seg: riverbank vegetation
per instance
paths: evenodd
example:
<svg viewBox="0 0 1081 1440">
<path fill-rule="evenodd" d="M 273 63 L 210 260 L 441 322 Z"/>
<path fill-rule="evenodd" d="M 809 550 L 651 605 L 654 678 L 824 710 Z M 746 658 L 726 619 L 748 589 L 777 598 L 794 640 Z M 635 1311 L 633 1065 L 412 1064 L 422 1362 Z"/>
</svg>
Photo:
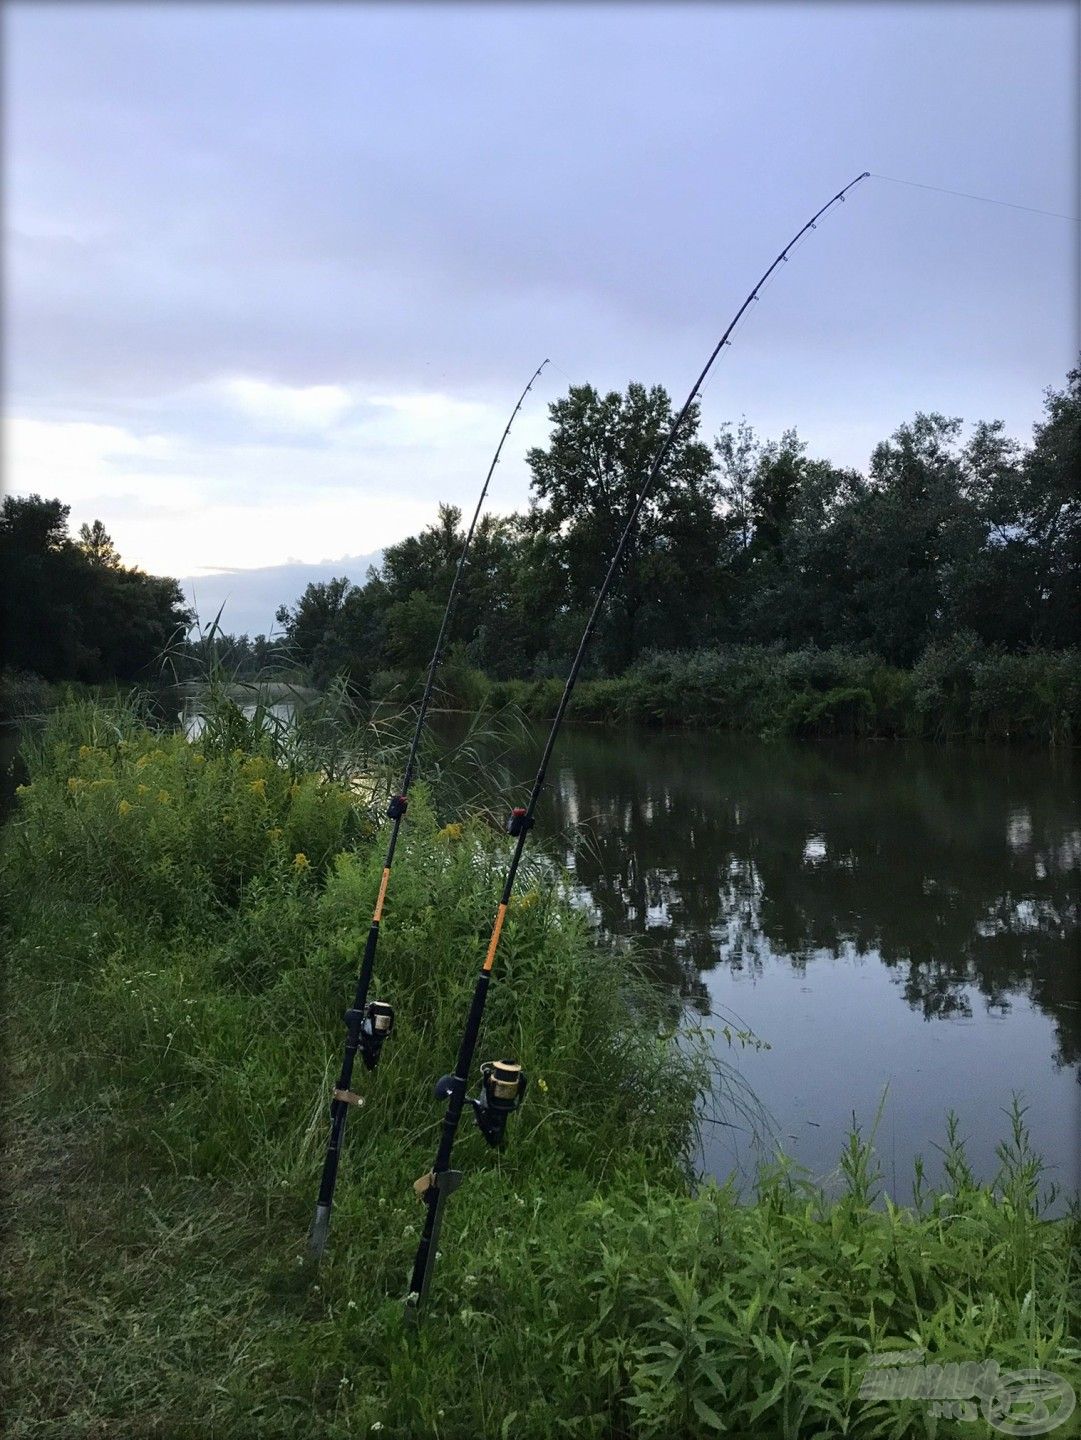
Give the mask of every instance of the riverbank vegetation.
<svg viewBox="0 0 1081 1440">
<path fill-rule="evenodd" d="M 579 681 L 568 712 L 575 720 L 601 724 L 637 723 L 652 726 L 695 726 L 773 736 L 1014 740 L 1075 745 L 1081 737 L 1081 650 L 1036 651 L 1003 656 L 969 633 L 929 647 L 910 670 L 889 666 L 876 658 L 841 649 L 784 651 L 776 647 L 743 645 L 694 652 L 662 651 L 645 655 L 618 677 Z M 443 703 L 465 709 L 513 707 L 534 720 L 552 717 L 564 688 L 562 679 L 492 681 L 474 668 L 451 662 L 444 675 Z M 378 676 L 373 698 L 399 700 L 408 693 L 412 677 L 391 672 Z"/>
<path fill-rule="evenodd" d="M 794 430 L 763 442 L 744 424 L 726 425 L 707 443 L 692 408 L 632 539 L 619 583 L 599 621 L 574 707 L 580 719 L 708 726 L 773 734 L 987 738 L 1072 744 L 1081 732 L 1081 370 L 1073 370 L 1063 389 L 1046 391 L 1044 416 L 1025 448 L 995 420 L 964 429 L 960 420 L 921 412 L 874 448 L 866 473 L 812 457 Z M 5 664 L 33 673 L 0 675 L 0 714 L 15 715 L 39 677 L 87 682 L 198 680 L 212 667 L 238 680 L 277 678 L 321 688 L 342 681 L 355 703 L 412 697 L 421 686 L 463 541 L 460 512 L 444 505 L 432 526 L 386 549 L 378 569 L 313 585 L 278 609 L 279 636 L 228 635 L 220 615 L 188 637 L 178 587 L 122 566 L 100 520 L 67 539 L 67 506 L 35 497 L 4 501 L 0 537 L 7 586 Z M 528 451 L 532 501 L 525 513 L 482 517 L 463 576 L 442 686 L 444 704 L 469 709 L 512 702 L 533 717 L 548 718 L 623 522 L 673 415 L 665 389 L 631 383 L 623 395 L 576 384 L 550 406 L 549 444 Z"/>
<path fill-rule="evenodd" d="M 511 910 L 482 1048 L 518 1055 L 533 1081 L 505 1155 L 463 1137 L 466 1182 L 448 1213 L 434 1303 L 421 1326 L 408 1324 L 401 1301 L 421 1215 L 410 1184 L 428 1163 L 439 1118 L 430 1083 L 450 1059 L 491 913 L 508 839 L 438 789 L 414 792 L 387 911 L 377 992 L 395 1004 L 400 1022 L 351 1132 L 328 1258 L 312 1271 L 304 1247 L 347 999 L 381 865 L 378 797 L 329 779 L 236 713 L 191 744 L 120 708 L 69 706 L 25 746 L 28 778 L 4 835 L 3 882 L 9 963 L 6 1192 L 9 1302 L 8 1433 L 15 1437 L 328 1437 L 693 1436 L 963 1436 L 972 1426 L 932 1417 L 926 1402 L 859 1398 L 870 1355 L 921 1348 L 932 1362 L 995 1360 L 1003 1370 L 1041 1368 L 1078 1380 L 1077 1214 L 1045 1220 L 1042 1180 L 1019 1114 L 1006 1129 L 1000 1176 L 982 1184 L 968 1170 L 956 1129 L 947 1136 L 945 1163 L 917 1176 L 914 1196 L 883 1197 L 868 1137 L 855 1134 L 834 1178 L 818 1185 L 778 1156 L 763 1170 L 755 1195 L 691 1183 L 699 1097 L 710 1082 L 706 1049 L 673 1000 L 593 937 L 546 865 L 534 861 Z"/>
<path fill-rule="evenodd" d="M 1009 438 L 1000 422 L 979 422 L 966 433 L 959 420 L 921 413 L 874 449 L 866 474 L 811 457 L 794 431 L 764 443 L 745 425 L 723 427 L 710 444 L 699 437 L 699 412 L 692 410 L 632 540 L 620 582 L 601 618 L 587 659 L 586 680 L 625 681 L 578 708 L 621 716 L 771 730 L 1051 736 L 1077 725 L 1074 693 L 1081 682 L 1081 499 L 1081 371 L 1073 371 L 1063 391 L 1047 391 L 1044 418 L 1026 449 Z M 554 682 L 564 675 L 623 522 L 672 415 L 666 391 L 631 384 L 623 396 L 578 385 L 550 406 L 550 442 L 529 452 L 532 506 L 523 514 L 483 520 L 463 580 L 448 687 L 468 704 L 481 692 L 475 671 L 490 682 Z M 381 568 L 356 586 L 345 577 L 314 586 L 278 615 L 290 653 L 317 675 L 344 674 L 365 695 L 414 684 L 430 653 L 461 539 L 459 513 L 445 506 L 436 525 L 386 550 Z M 550 691 L 510 687 L 533 713 L 551 713 Z M 761 700 L 729 694 L 753 682 Z"/>
</svg>

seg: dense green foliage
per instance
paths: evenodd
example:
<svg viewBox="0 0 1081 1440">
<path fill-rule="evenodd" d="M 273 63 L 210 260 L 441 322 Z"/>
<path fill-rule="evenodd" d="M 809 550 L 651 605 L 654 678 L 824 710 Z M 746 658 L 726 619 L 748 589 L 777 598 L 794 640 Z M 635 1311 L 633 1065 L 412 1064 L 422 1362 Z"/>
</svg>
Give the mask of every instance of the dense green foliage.
<svg viewBox="0 0 1081 1440">
<path fill-rule="evenodd" d="M 1056 744 L 1076 743 L 1081 734 L 1081 650 L 1031 651 L 1015 655 L 999 653 L 966 631 L 930 647 L 909 670 L 890 666 L 876 658 L 836 648 L 787 650 L 744 644 L 696 652 L 659 651 L 647 654 L 616 678 L 587 680 L 578 684 L 570 708 L 571 717 L 587 722 L 706 727 L 770 735 L 1025 740 Z M 482 673 L 452 664 L 444 680 L 445 694 L 463 706 L 514 706 L 533 719 L 552 717 L 563 689 L 563 680 L 489 681 Z M 384 699 L 398 694 L 394 676 L 380 676 L 375 694 Z"/>
<path fill-rule="evenodd" d="M 711 1185 L 693 1194 L 685 1165 L 703 1069 L 694 1034 L 673 1035 L 679 1012 L 594 939 L 540 862 L 527 874 L 510 916 L 482 1048 L 518 1053 L 535 1081 L 504 1156 L 463 1134 L 465 1185 L 448 1213 L 435 1301 L 422 1327 L 408 1325 L 400 1301 L 420 1214 L 409 1184 L 430 1162 L 439 1115 L 429 1085 L 453 1049 L 509 841 L 478 822 L 435 813 L 444 803 L 417 791 L 404 832 L 380 955 L 379 992 L 397 1005 L 400 1023 L 351 1131 L 329 1256 L 317 1273 L 303 1256 L 346 997 L 383 858 L 368 792 L 328 782 L 231 714 L 196 744 L 145 729 L 132 714 L 85 705 L 62 711 L 27 751 L 29 779 L 3 839 L 11 1083 L 8 1088 L 11 1326 L 7 1432 L 18 1439 L 235 1437 L 486 1437 L 919 1436 L 969 1435 L 971 1427 L 931 1419 L 926 1404 L 862 1400 L 857 1392 L 869 1354 L 921 1346 L 933 1361 L 996 1360 L 1003 1369 L 1041 1366 L 1078 1380 L 1077 1221 L 1041 1218 L 1039 1171 L 1018 1120 L 994 1185 L 976 1183 L 953 1136 L 942 1184 L 919 1178 L 915 1208 L 873 1203 L 878 1184 L 870 1149 L 855 1135 L 829 1196 L 782 1163 L 765 1173 L 753 1204 Z"/>
<path fill-rule="evenodd" d="M 77 542 L 68 537 L 69 506 L 33 495 L 25 498 L 6 496 L 0 509 L 0 570 L 2 574 L 3 648 L 4 666 L 51 680 L 93 682 L 140 677 L 187 628 L 189 618 L 176 580 L 151 576 L 122 564 L 100 520 L 81 527 Z"/>
<path fill-rule="evenodd" d="M 960 420 L 921 413 L 875 448 L 867 475 L 810 458 L 794 431 L 762 444 L 745 424 L 724 426 L 710 446 L 699 438 L 700 413 L 693 406 L 637 527 L 592 645 L 575 708 L 579 717 L 713 725 L 767 733 L 980 736 L 1065 741 L 1077 738 L 1081 591 L 1081 372 L 1074 370 L 1063 390 L 1046 392 L 1045 415 L 1026 450 L 1008 438 L 1000 422 L 980 422 L 965 439 Z M 272 675 L 322 687 L 341 677 L 355 700 L 412 696 L 427 666 L 464 536 L 458 509 L 442 505 L 437 523 L 391 547 L 361 585 L 342 577 L 310 586 L 295 603 L 279 607 L 280 637 L 224 635 L 215 620 L 188 639 L 177 585 L 122 566 L 100 521 L 68 539 L 66 505 L 36 497 L 5 500 L 0 520 L 0 553 L 5 575 L 5 670 L 0 687 L 2 714 L 33 707 L 35 679 L 95 682 L 151 678 L 150 669 L 180 680 L 205 677 L 208 665 L 239 680 Z M 549 715 L 625 517 L 673 414 L 665 390 L 631 383 L 623 396 L 577 385 L 550 406 L 550 443 L 529 452 L 533 500 L 526 514 L 481 518 L 457 603 L 453 636 L 440 681 L 445 699 L 466 708 L 513 699 L 532 715 Z"/>
<path fill-rule="evenodd" d="M 1074 370 L 1062 391 L 1047 391 L 1044 416 L 1026 450 L 1006 436 L 1001 422 L 980 422 L 965 437 L 960 420 L 922 412 L 875 448 L 866 475 L 811 458 L 793 430 L 776 442 L 760 443 L 746 425 L 724 427 L 710 447 L 698 439 L 699 413 L 692 409 L 642 516 L 590 652 L 590 674 L 613 677 L 654 651 L 705 651 L 737 645 L 777 646 L 778 651 L 843 648 L 903 669 L 963 636 L 1008 655 L 1081 646 L 1081 371 Z M 543 679 L 564 674 L 624 519 L 673 414 L 664 389 L 631 384 L 623 396 L 577 385 L 550 407 L 550 443 L 529 452 L 533 502 L 527 513 L 481 522 L 464 579 L 456 623 L 456 663 L 498 680 Z M 314 586 L 278 614 L 293 656 L 318 678 L 344 672 L 365 693 L 373 672 L 385 671 L 377 689 L 420 671 L 429 657 L 462 539 L 459 511 L 444 506 L 437 524 L 386 551 L 381 569 L 356 586 L 344 577 Z"/>
</svg>

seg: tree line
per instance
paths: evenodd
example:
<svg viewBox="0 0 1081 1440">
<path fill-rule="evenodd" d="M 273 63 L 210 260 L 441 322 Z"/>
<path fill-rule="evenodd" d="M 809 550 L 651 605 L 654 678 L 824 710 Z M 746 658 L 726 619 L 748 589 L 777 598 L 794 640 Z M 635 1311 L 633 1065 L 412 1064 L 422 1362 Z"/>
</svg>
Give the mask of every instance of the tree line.
<svg viewBox="0 0 1081 1440">
<path fill-rule="evenodd" d="M 82 525 L 75 540 L 69 534 L 70 505 L 35 494 L 25 497 L 5 496 L 0 512 L 0 556 L 3 608 L 3 663 L 7 670 L 27 672 L 45 679 L 94 683 L 145 677 L 170 648 L 182 641 L 191 622 L 179 584 L 172 578 L 152 576 L 123 564 L 101 520 Z"/>
<path fill-rule="evenodd" d="M 747 647 L 800 651 L 844 650 L 910 669 L 930 648 L 959 637 L 1008 655 L 1081 646 L 1081 369 L 1074 369 L 1063 388 L 1046 390 L 1043 414 L 1027 447 L 1008 437 L 1001 421 L 980 421 L 965 435 L 961 420 L 922 412 L 875 447 L 866 473 L 811 456 L 794 429 L 764 441 L 744 422 L 723 425 L 710 442 L 703 439 L 697 406 L 689 412 L 628 547 L 622 575 L 598 627 L 586 670 L 594 679 L 622 675 L 651 656 Z M 36 495 L 5 498 L 0 513 L 5 666 L 55 680 L 155 679 L 168 653 L 178 674 L 198 673 L 207 656 L 242 678 L 285 666 L 318 684 L 344 674 L 358 697 L 381 693 L 427 665 L 463 540 L 462 516 L 455 506 L 441 505 L 435 523 L 388 549 L 359 585 L 344 576 L 313 585 L 276 613 L 281 635 L 183 638 L 192 620 L 177 582 L 124 565 L 100 519 L 68 534 L 69 505 Z M 564 674 L 624 521 L 674 415 L 664 387 L 630 383 L 623 394 L 576 384 L 550 405 L 549 443 L 529 450 L 530 503 L 523 513 L 481 518 L 463 579 L 455 620 L 453 663 L 497 681 L 543 680 Z"/>
<path fill-rule="evenodd" d="M 812 457 L 794 429 L 775 440 L 761 440 L 747 423 L 725 424 L 710 443 L 701 438 L 698 407 L 690 411 L 630 543 L 621 581 L 599 626 L 589 662 L 593 676 L 617 676 L 648 653 L 747 645 L 796 649 L 841 647 L 910 668 L 929 647 L 962 635 L 1007 654 L 1081 645 L 1081 370 L 1074 369 L 1063 388 L 1046 390 L 1043 414 L 1027 447 L 1007 436 L 1002 421 L 979 421 L 966 436 L 961 420 L 922 412 L 875 447 L 866 473 Z M 456 658 L 493 679 L 541 679 L 565 672 L 599 583 L 638 489 L 674 415 L 664 387 L 630 383 L 623 394 L 578 384 L 550 405 L 549 444 L 530 450 L 531 502 L 523 513 L 481 519 L 455 614 Z M 461 512 L 443 504 L 433 525 L 385 550 L 382 564 L 357 585 L 345 577 L 309 586 L 297 601 L 278 610 L 284 648 L 318 683 L 343 672 L 362 694 L 380 672 L 414 673 L 428 661 L 463 538 Z"/>
</svg>

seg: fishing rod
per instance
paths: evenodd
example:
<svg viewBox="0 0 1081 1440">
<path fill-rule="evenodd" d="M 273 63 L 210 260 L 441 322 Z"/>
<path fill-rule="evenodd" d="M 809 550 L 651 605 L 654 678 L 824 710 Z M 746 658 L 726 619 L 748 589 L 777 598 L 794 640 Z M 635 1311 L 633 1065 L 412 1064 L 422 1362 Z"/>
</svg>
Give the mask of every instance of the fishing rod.
<svg viewBox="0 0 1081 1440">
<path fill-rule="evenodd" d="M 402 821 L 405 816 L 421 740 L 465 562 L 495 468 L 516 417 L 532 387 L 549 361 L 547 357 L 533 374 L 514 407 L 494 453 L 457 562 L 436 642 L 431 656 L 400 790 L 389 799 L 386 814 L 392 823 L 379 889 L 357 980 L 352 1006 L 343 1013 L 346 1035 L 341 1069 L 332 1094 L 330 1110 L 331 1125 L 314 1216 L 308 1233 L 309 1250 L 320 1257 L 326 1245 L 349 1108 L 363 1105 L 363 1098 L 350 1088 L 358 1049 L 367 1070 L 375 1071 L 384 1045 L 394 1027 L 394 1008 L 384 1001 L 368 1000 L 385 901 Z"/>
<path fill-rule="evenodd" d="M 513 808 L 505 829 L 516 840 L 482 967 L 475 985 L 453 1072 L 440 1078 L 435 1087 L 435 1099 L 447 1101 L 434 1165 L 413 1185 L 427 1212 L 411 1275 L 409 1300 L 419 1308 L 430 1288 L 445 1205 L 463 1179 L 462 1172 L 451 1168 L 452 1151 L 463 1112 L 468 1104 L 487 1142 L 501 1147 L 507 1123 L 524 1098 L 527 1081 L 520 1065 L 513 1061 L 488 1062 L 480 1067 L 481 1091 L 479 1097 L 467 1097 L 468 1083 L 496 955 L 519 866 L 555 745 L 595 626 L 621 563 L 632 532 L 675 439 L 713 365 L 741 319 L 774 271 L 789 258 L 789 253 L 818 220 L 870 173 L 865 171 L 848 184 L 802 226 L 763 273 L 734 316 L 712 352 L 666 436 L 643 483 L 622 532 L 581 637 L 541 757 L 526 806 Z"/>
</svg>

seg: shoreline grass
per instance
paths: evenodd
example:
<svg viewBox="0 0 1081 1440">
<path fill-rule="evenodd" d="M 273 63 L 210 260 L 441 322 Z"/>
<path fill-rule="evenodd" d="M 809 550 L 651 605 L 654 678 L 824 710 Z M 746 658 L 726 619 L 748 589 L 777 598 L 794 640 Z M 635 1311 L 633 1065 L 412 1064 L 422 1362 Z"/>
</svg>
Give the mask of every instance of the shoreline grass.
<svg viewBox="0 0 1081 1440">
<path fill-rule="evenodd" d="M 996 1181 L 978 1183 L 953 1135 L 943 1186 L 906 1208 L 879 1194 L 871 1147 L 855 1135 L 842 1161 L 843 1193 L 829 1196 L 782 1160 L 763 1173 L 750 1204 L 722 1185 L 695 1186 L 689 1163 L 706 1063 L 699 1037 L 678 1034 L 680 1008 L 592 938 L 545 865 L 529 869 L 511 913 L 481 1050 L 517 1054 L 533 1081 L 504 1155 L 463 1133 L 465 1183 L 448 1212 L 433 1304 L 422 1326 L 410 1325 L 401 1300 L 422 1214 L 410 1184 L 429 1165 L 440 1114 L 429 1087 L 450 1060 L 489 920 L 507 841 L 477 820 L 449 818 L 422 789 L 414 793 L 388 907 L 376 993 L 396 1004 L 400 1023 L 350 1131 L 328 1255 L 317 1271 L 304 1249 L 346 1004 L 382 858 L 375 813 L 345 785 L 277 763 L 273 737 L 211 727 L 204 744 L 147 729 L 130 711 L 83 705 L 59 713 L 26 753 L 31 779 L 2 838 L 8 963 L 7 1228 L 9 1308 L 8 1433 L 16 1440 L 193 1440 L 197 1437 L 486 1437 L 910 1436 L 972 1435 L 972 1425 L 931 1420 L 926 1402 L 868 1402 L 858 1392 L 869 1355 L 918 1346 L 941 1362 L 995 1360 L 1004 1369 L 1048 1368 L 1079 1382 L 1078 1212 L 1045 1220 L 1039 1167 L 1017 1115 Z"/>
</svg>

